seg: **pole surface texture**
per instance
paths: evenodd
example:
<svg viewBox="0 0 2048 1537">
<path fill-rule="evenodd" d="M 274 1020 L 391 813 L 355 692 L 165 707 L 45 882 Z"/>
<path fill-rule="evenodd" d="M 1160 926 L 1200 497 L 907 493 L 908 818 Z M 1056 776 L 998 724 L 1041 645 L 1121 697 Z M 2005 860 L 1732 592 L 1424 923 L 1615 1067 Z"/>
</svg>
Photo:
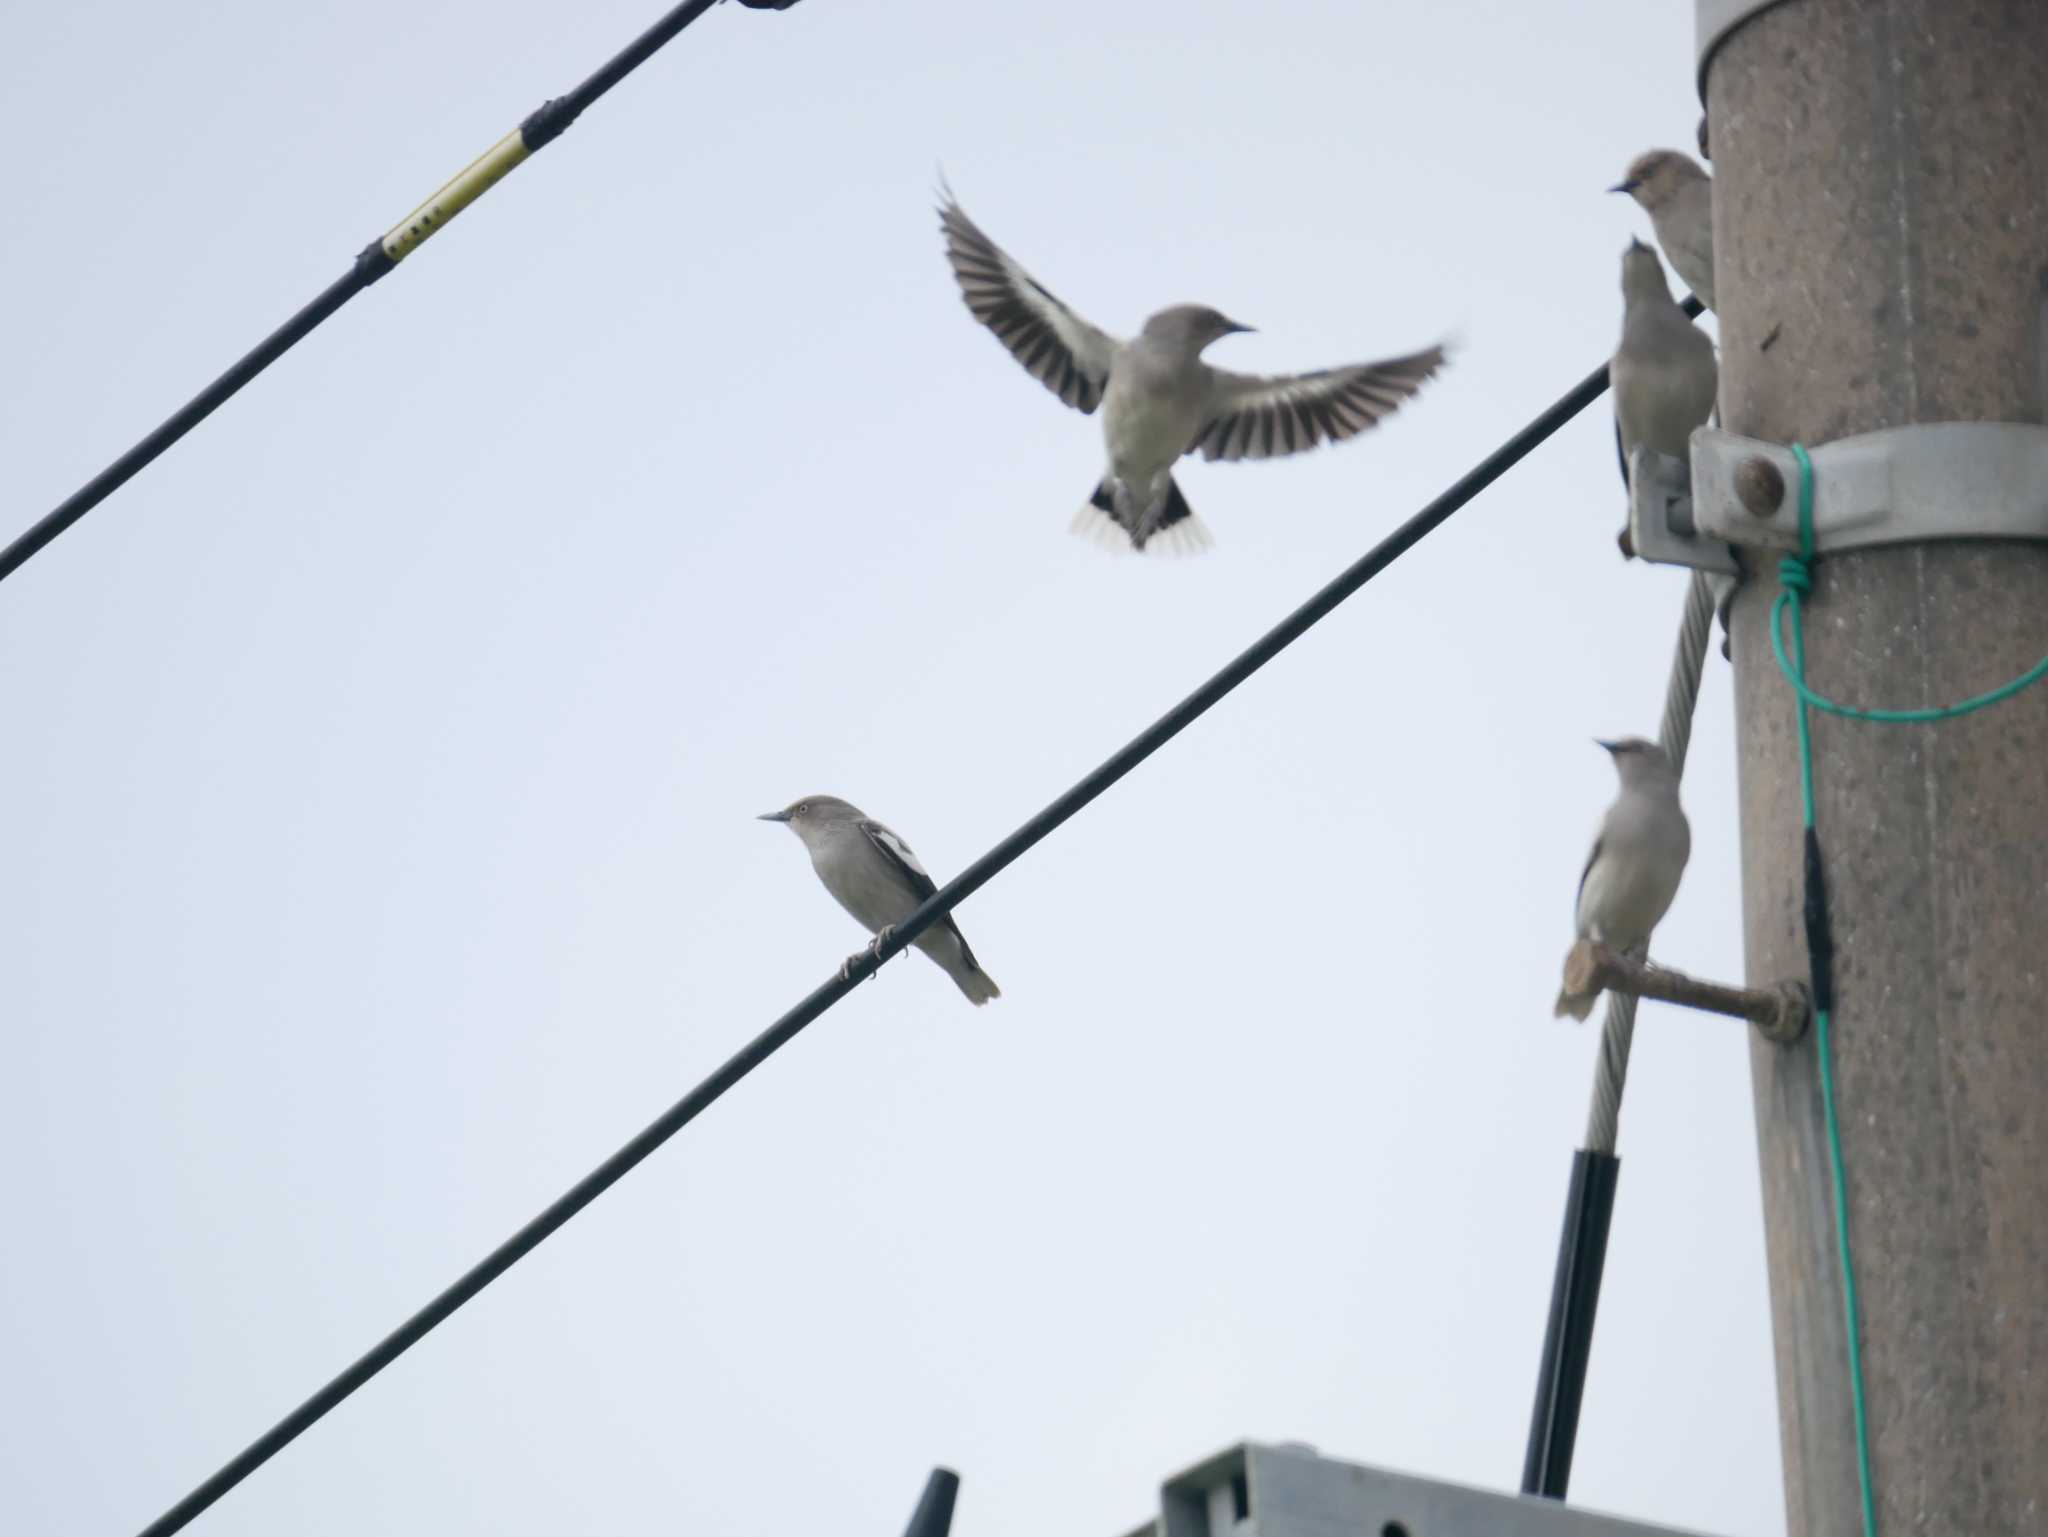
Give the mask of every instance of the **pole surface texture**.
<svg viewBox="0 0 2048 1537">
<path fill-rule="evenodd" d="M 2048 683 L 1980 713 L 1930 725 L 1882 725 L 1814 715 L 1814 777 L 1836 952 L 1832 1033 L 1879 1533 L 2048 1533 Z M 2038 0 L 1788 0 L 1745 21 L 1715 52 L 1705 81 L 1713 168 L 1722 424 L 1735 433 L 1807 445 L 1910 423 L 1969 420 L 2043 423 L 2048 252 L 2048 5 Z M 1869 549 L 1818 559 L 1806 623 L 1809 684 L 1827 697 L 1866 707 L 1949 704 L 2015 677 L 2048 652 L 2048 545 L 1955 542 Z M 1793 1046 L 1753 1045 L 1753 1069 L 1791 1537 L 1844 1537 L 1861 1529 L 1842 1288 L 1814 1034 Z M 1733 623 L 1748 977 L 1754 986 L 1803 975 L 1800 778 L 1794 697 L 1775 664 L 1764 623 L 1778 583 L 1775 561 L 1758 560 L 1737 601 Z"/>
</svg>

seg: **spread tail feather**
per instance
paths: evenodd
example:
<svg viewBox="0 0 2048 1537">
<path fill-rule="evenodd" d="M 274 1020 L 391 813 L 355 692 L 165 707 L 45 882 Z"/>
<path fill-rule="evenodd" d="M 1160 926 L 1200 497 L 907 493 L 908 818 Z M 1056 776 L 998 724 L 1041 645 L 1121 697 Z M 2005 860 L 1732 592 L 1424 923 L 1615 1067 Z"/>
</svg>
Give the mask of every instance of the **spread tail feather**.
<svg viewBox="0 0 2048 1537">
<path fill-rule="evenodd" d="M 1115 551 L 1131 550 L 1179 555 L 1199 553 L 1214 544 L 1208 528 L 1193 513 L 1176 483 L 1169 478 L 1167 497 L 1162 510 L 1149 522 L 1140 517 L 1134 527 L 1118 514 L 1112 481 L 1103 479 L 1076 516 L 1070 530 Z"/>
<path fill-rule="evenodd" d="M 1568 991 L 1560 991 L 1554 1007 L 1554 1017 L 1568 1016 L 1582 1022 L 1589 1018 L 1598 994 L 1574 994 Z"/>
</svg>

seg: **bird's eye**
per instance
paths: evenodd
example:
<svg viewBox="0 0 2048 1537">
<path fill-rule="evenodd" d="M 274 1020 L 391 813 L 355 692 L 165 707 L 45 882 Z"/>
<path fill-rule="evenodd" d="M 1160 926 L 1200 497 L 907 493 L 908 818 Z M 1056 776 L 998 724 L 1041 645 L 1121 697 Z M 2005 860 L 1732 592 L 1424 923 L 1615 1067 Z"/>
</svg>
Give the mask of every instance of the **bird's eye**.
<svg viewBox="0 0 2048 1537">
<path fill-rule="evenodd" d="M 807 814 L 810 808 L 807 803 L 800 803 L 796 809 L 796 814 L 801 816 Z"/>
</svg>

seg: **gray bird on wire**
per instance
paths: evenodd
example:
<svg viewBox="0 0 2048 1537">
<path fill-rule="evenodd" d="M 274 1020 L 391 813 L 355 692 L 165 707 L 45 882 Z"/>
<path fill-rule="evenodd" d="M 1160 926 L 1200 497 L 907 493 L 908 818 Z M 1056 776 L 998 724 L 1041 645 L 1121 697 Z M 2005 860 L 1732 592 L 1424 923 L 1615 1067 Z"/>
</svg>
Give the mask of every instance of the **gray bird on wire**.
<svg viewBox="0 0 2048 1537">
<path fill-rule="evenodd" d="M 1171 476 L 1176 460 L 1199 449 L 1207 460 L 1258 459 L 1288 454 L 1355 437 L 1395 410 L 1445 364 L 1441 345 L 1401 357 L 1295 375 L 1265 377 L 1233 373 L 1206 365 L 1201 352 L 1223 336 L 1252 330 L 1205 305 L 1178 305 L 1152 314 L 1135 340 L 1119 340 L 1077 315 L 996 245 L 944 190 L 940 212 L 948 259 L 968 308 L 1033 375 L 1064 402 L 1088 415 L 1101 405 L 1109 467 L 1072 527 L 1114 547 L 1194 551 L 1212 542 Z"/>
<path fill-rule="evenodd" d="M 1681 460 L 1688 457 L 1691 431 L 1707 422 L 1716 404 L 1718 373 L 1712 340 L 1688 318 L 1672 295 L 1656 251 L 1633 239 L 1621 258 L 1624 316 L 1619 345 L 1609 364 L 1611 388 L 1624 481 L 1629 481 L 1632 455 L 1637 445 Z"/>
<path fill-rule="evenodd" d="M 1634 737 L 1597 743 L 1611 754 L 1620 779 L 1620 792 L 1606 813 L 1580 880 L 1576 910 L 1577 936 L 1623 953 L 1643 955 L 1653 930 L 1673 902 L 1690 852 L 1689 827 L 1679 801 L 1679 774 L 1664 751 L 1657 743 Z M 1562 991 L 1556 1000 L 1554 1015 L 1586 1020 L 1598 995 Z"/>
<path fill-rule="evenodd" d="M 1637 156 L 1626 170 L 1623 180 L 1607 190 L 1630 195 L 1649 215 L 1659 245 L 1675 271 L 1708 310 L 1715 310 L 1714 264 L 1711 177 L 1681 150 L 1655 149 Z"/>
<path fill-rule="evenodd" d="M 905 841 L 895 832 L 840 798 L 813 794 L 758 819 L 787 825 L 802 841 L 819 878 L 832 897 L 876 937 L 868 951 L 875 954 L 888 934 L 936 891 L 936 885 Z M 941 967 L 977 1007 L 1000 995 L 1000 989 L 982 969 L 950 913 L 923 931 L 913 943 Z M 848 976 L 858 954 L 845 962 L 840 975 Z"/>
</svg>

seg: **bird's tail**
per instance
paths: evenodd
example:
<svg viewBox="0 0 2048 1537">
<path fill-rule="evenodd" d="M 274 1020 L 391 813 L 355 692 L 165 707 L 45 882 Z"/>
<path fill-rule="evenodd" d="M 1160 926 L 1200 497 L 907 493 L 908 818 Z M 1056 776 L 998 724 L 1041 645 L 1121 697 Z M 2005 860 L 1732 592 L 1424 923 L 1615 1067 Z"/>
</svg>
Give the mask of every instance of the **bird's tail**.
<svg viewBox="0 0 2048 1537">
<path fill-rule="evenodd" d="M 1179 555 L 1199 553 L 1214 544 L 1208 529 L 1193 513 L 1176 483 L 1169 478 L 1166 500 L 1150 517 L 1133 514 L 1128 496 L 1120 511 L 1113 481 L 1105 477 L 1079 511 L 1071 526 L 1071 531 L 1115 551 L 1131 550 Z"/>
<path fill-rule="evenodd" d="M 1570 1017 L 1582 1022 L 1589 1018 L 1598 994 L 1575 994 L 1567 990 L 1561 990 L 1554 1007 L 1554 1017 Z"/>
<path fill-rule="evenodd" d="M 973 963 L 970 955 L 969 965 L 954 973 L 954 979 L 963 993 L 973 1005 L 980 1006 L 1002 995 L 1000 989 L 989 975 Z"/>
<path fill-rule="evenodd" d="M 980 1006 L 1001 995 L 999 988 L 981 967 L 957 927 L 949 922 L 942 922 L 921 934 L 915 943 L 948 974 L 971 1003 Z"/>
</svg>

